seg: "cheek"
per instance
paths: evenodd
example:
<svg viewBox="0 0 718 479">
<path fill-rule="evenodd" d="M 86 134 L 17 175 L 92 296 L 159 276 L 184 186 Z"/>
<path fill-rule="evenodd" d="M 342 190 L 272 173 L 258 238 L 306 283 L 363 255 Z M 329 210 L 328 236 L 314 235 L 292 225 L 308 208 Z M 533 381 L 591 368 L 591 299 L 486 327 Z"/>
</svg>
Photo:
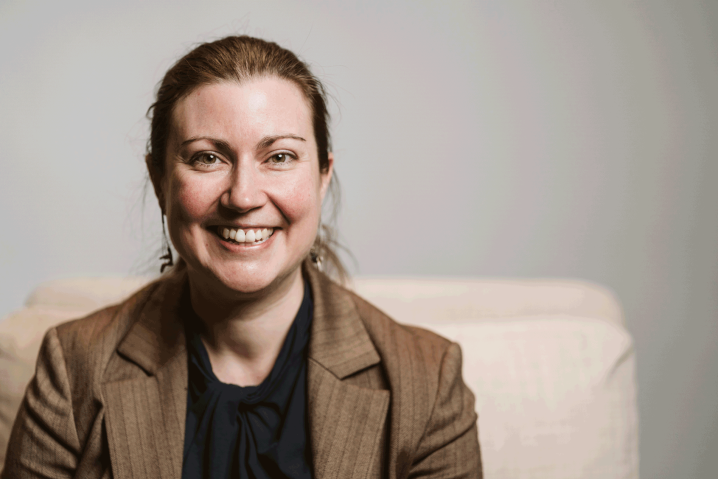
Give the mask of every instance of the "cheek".
<svg viewBox="0 0 718 479">
<path fill-rule="evenodd" d="M 181 223 L 174 226 L 178 227 L 185 226 L 194 220 L 198 220 L 205 216 L 215 202 L 215 189 L 211 182 L 203 181 L 187 181 L 179 175 L 172 179 L 168 199 L 170 214 L 173 220 Z"/>
<path fill-rule="evenodd" d="M 321 202 L 317 182 L 311 177 L 301 179 L 287 186 L 282 191 L 277 191 L 278 205 L 284 215 L 292 224 L 306 224 L 308 228 L 318 221 L 321 210 Z"/>
</svg>

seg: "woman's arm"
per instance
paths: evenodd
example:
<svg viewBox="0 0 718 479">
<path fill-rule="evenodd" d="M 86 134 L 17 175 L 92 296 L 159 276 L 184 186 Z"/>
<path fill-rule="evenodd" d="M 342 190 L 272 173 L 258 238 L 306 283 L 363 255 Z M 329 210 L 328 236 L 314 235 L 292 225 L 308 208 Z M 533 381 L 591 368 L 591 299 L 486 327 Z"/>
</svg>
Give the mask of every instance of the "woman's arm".
<svg viewBox="0 0 718 479">
<path fill-rule="evenodd" d="M 44 477 L 73 477 L 80 451 L 80 446 L 75 424 L 70 389 L 65 360 L 56 329 L 52 328 L 45 336 L 38 357 L 35 375 L 28 386 L 11 434 L 2 477 L 7 479 Z"/>
<path fill-rule="evenodd" d="M 482 478 L 482 470 L 475 411 L 475 398 L 463 381 L 461 374 L 461 351 L 458 345 L 453 343 L 448 348 L 443 358 L 440 370 L 439 384 L 432 412 L 415 457 L 414 463 L 409 474 L 409 478 Z"/>
</svg>

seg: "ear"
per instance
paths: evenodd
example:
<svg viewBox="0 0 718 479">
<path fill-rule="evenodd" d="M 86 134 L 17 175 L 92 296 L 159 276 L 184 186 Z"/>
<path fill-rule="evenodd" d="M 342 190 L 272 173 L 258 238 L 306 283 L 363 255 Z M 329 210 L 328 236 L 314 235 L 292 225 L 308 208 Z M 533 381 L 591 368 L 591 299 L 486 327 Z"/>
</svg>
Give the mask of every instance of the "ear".
<svg viewBox="0 0 718 479">
<path fill-rule="evenodd" d="M 321 198 L 322 202 L 323 202 L 332 178 L 333 170 L 334 157 L 332 152 L 328 152 L 328 168 L 324 172 L 320 172 L 321 190 Z"/>
<path fill-rule="evenodd" d="M 164 193 L 162 187 L 162 182 L 158 171 L 152 160 L 152 156 L 148 154 L 145 157 L 145 161 L 153 187 L 154 191 L 159 203 L 159 205 L 163 214 L 165 213 L 165 208 Z"/>
</svg>

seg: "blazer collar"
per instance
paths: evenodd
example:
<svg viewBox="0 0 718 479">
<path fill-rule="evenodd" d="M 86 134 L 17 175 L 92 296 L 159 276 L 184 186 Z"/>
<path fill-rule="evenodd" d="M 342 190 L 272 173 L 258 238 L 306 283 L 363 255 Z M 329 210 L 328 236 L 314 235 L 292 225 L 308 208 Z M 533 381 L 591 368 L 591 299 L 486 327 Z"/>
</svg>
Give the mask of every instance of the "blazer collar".
<svg viewBox="0 0 718 479">
<path fill-rule="evenodd" d="M 308 356 L 341 379 L 380 362 L 380 358 L 361 320 L 350 292 L 335 283 L 313 266 L 311 262 L 307 261 L 303 264 L 304 277 L 309 281 L 313 296 L 314 310 Z M 188 294 L 188 287 L 186 270 L 180 270 L 157 282 L 146 303 L 139 313 L 139 317 L 119 346 L 118 352 L 140 366 L 149 374 L 154 375 L 161 367 L 178 354 L 185 353 L 185 342 L 182 321 L 182 296 Z"/>
<path fill-rule="evenodd" d="M 118 479 L 181 477 L 187 398 L 187 359 L 182 315 L 183 295 L 187 286 L 186 272 L 178 270 L 149 286 L 126 303 L 123 314 L 131 315 L 130 321 L 135 319 L 117 350 L 120 355 L 140 366 L 146 373 L 127 378 L 108 369 L 102 391 L 105 404 L 105 424 L 112 465 L 113 476 Z"/>
<path fill-rule="evenodd" d="M 317 270 L 310 261 L 305 261 L 303 269 L 312 289 L 314 305 L 314 315 L 309 346 L 308 357 L 318 363 L 337 377 L 341 379 L 380 362 L 380 358 L 360 317 L 353 299 L 352 294 L 332 281 L 325 275 Z"/>
<path fill-rule="evenodd" d="M 154 288 L 143 306 L 138 312 L 138 318 L 118 347 L 119 353 L 134 362 L 151 375 L 155 375 L 159 369 L 179 354 L 186 354 L 186 348 L 182 318 L 183 316 L 182 305 L 187 303 L 182 301 L 183 295 L 188 294 L 188 285 L 186 269 L 182 268 L 160 279 L 150 287 Z"/>
<path fill-rule="evenodd" d="M 380 357 L 373 344 L 356 307 L 353 295 L 330 280 L 308 262 L 304 262 L 304 270 L 313 292 L 314 312 L 308 355 L 307 385 L 308 399 L 307 409 L 310 440 L 313 461 L 314 477 L 320 479 L 340 477 L 345 478 L 378 477 L 381 469 L 382 445 L 390 399 L 389 391 L 363 388 L 343 379 L 380 362 Z"/>
</svg>

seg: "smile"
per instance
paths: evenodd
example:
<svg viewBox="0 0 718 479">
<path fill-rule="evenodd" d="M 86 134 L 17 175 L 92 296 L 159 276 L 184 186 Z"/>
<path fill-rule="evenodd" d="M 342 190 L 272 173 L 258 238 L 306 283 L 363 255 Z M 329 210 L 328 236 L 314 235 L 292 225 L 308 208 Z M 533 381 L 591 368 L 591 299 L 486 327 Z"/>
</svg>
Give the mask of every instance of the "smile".
<svg viewBox="0 0 718 479">
<path fill-rule="evenodd" d="M 234 229 L 223 226 L 219 226 L 216 231 L 219 236 L 231 243 L 242 244 L 261 244 L 274 234 L 274 228 L 252 229 Z"/>
</svg>

